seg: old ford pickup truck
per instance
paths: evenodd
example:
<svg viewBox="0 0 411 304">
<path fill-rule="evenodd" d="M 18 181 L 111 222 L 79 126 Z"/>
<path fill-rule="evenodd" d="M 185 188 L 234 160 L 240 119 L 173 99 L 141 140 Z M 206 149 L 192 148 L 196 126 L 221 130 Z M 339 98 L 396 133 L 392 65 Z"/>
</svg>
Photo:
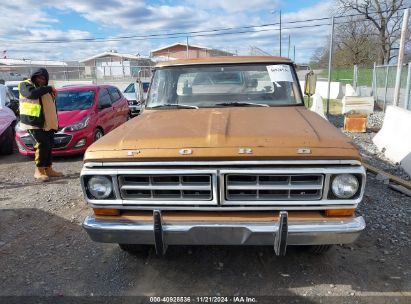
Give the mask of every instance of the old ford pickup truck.
<svg viewBox="0 0 411 304">
<path fill-rule="evenodd" d="M 118 243 L 122 249 L 133 252 L 154 244 L 157 254 L 164 254 L 168 245 L 271 245 L 277 255 L 284 255 L 289 245 L 303 245 L 317 252 L 324 252 L 333 245 L 354 242 L 365 227 L 364 218 L 355 214 L 356 207 L 362 200 L 365 184 L 365 171 L 361 164 L 358 150 L 340 131 L 320 116 L 306 109 L 293 63 L 286 58 L 274 57 L 216 57 L 196 60 L 180 60 L 158 64 L 154 73 L 146 106 L 142 114 L 119 127 L 89 147 L 85 155 L 81 178 L 85 199 L 94 212 L 84 220 L 83 226 L 93 241 Z"/>
</svg>

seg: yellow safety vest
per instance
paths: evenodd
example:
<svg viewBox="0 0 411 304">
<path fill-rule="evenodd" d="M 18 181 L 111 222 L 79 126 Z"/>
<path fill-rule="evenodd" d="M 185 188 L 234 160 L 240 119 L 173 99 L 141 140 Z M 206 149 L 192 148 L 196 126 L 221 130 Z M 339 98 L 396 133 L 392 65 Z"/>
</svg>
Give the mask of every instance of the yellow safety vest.
<svg viewBox="0 0 411 304">
<path fill-rule="evenodd" d="M 18 86 L 19 92 L 19 101 L 20 119 L 22 123 L 33 126 L 39 127 L 43 127 L 44 123 L 44 117 L 41 103 L 40 99 L 29 99 L 24 96 L 20 93 L 20 82 Z M 32 80 L 25 80 L 24 82 L 29 83 L 27 84 L 33 85 Z"/>
</svg>

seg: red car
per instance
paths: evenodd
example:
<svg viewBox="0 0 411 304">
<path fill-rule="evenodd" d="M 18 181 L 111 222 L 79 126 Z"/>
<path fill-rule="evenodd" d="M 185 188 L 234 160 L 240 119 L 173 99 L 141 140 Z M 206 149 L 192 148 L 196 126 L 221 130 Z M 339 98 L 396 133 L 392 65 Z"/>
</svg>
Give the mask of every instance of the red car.
<svg viewBox="0 0 411 304">
<path fill-rule="evenodd" d="M 56 99 L 59 125 L 59 129 L 54 138 L 53 155 L 78 154 L 84 153 L 88 146 L 101 137 L 128 120 L 129 114 L 128 101 L 116 87 L 107 85 L 89 85 L 87 86 L 72 86 L 59 89 L 59 93 Z M 16 129 L 16 141 L 20 153 L 24 155 L 34 155 L 35 151 L 34 147 L 35 143 L 30 134 L 17 126 Z"/>
</svg>

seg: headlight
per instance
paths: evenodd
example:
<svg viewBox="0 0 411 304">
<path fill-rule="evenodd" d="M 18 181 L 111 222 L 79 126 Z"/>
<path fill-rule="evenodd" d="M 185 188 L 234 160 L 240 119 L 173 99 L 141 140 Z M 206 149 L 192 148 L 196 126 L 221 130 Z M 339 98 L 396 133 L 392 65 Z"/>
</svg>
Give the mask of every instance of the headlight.
<svg viewBox="0 0 411 304">
<path fill-rule="evenodd" d="M 17 133 L 27 133 L 27 130 L 20 127 L 20 123 L 17 123 L 15 127 L 16 134 Z"/>
<path fill-rule="evenodd" d="M 90 193 L 94 198 L 99 199 L 104 199 L 109 197 L 113 190 L 112 183 L 111 179 L 105 176 L 92 176 L 88 181 L 88 189 Z"/>
<path fill-rule="evenodd" d="M 131 105 L 139 105 L 142 103 L 140 101 L 134 100 L 128 100 L 128 104 Z"/>
<path fill-rule="evenodd" d="M 359 187 L 359 183 L 357 178 L 354 175 L 350 174 L 343 174 L 335 176 L 332 182 L 332 191 L 335 196 L 342 199 L 347 199 L 352 197 L 356 194 Z"/>
<path fill-rule="evenodd" d="M 79 130 L 85 128 L 89 123 L 91 118 L 90 116 L 86 116 L 85 118 L 80 121 L 76 123 L 66 127 L 62 129 L 62 132 L 68 131 L 70 132 Z"/>
</svg>

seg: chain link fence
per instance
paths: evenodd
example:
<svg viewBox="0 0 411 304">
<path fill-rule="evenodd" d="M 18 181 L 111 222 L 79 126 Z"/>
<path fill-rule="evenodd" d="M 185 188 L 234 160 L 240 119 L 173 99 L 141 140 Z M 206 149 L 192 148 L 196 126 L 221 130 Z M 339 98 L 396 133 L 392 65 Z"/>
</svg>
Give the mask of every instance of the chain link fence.
<svg viewBox="0 0 411 304">
<path fill-rule="evenodd" d="M 7 66 L 0 66 L 0 79 L 7 81 L 20 81 L 29 77 L 38 68 L 43 67 L 47 69 L 50 75 L 50 83 L 58 87 L 73 84 L 110 84 L 118 86 L 120 89 L 124 89 L 129 83 L 134 82 L 138 77 L 142 80 L 149 81 L 152 75 L 153 66 L 133 66 L 128 64 L 122 64 L 113 64 L 104 66 L 70 65 L 47 65 L 41 66 L 29 65 Z M 389 105 L 393 105 L 396 73 L 397 65 L 387 65 L 385 66 L 376 66 L 374 72 L 372 68 L 337 69 L 333 71 L 332 81 L 338 81 L 343 84 L 347 83 L 351 84 L 360 91 L 362 86 L 368 87 L 372 84 L 373 94 L 377 107 L 383 110 Z M 403 66 L 401 77 L 400 99 L 399 106 L 411 110 L 411 90 L 410 85 L 411 77 L 410 66 L 408 64 Z"/>
<path fill-rule="evenodd" d="M 40 67 L 46 68 L 48 70 L 50 77 L 50 83 L 58 87 L 73 84 L 111 84 L 116 85 L 121 89 L 128 84 L 135 81 L 138 77 L 142 80 L 150 80 L 152 75 L 152 66 L 132 66 L 128 64 L 112 64 L 114 65 L 98 66 L 90 66 L 82 65 L 70 66 L 72 65 L 50 66 L 45 65 L 43 66 L 26 65 L 12 66 L 0 66 L 0 79 L 7 81 L 21 81 L 26 78 L 30 78 L 30 75 Z"/>
<path fill-rule="evenodd" d="M 394 96 L 396 77 L 397 69 L 397 65 L 386 65 L 384 66 L 376 66 L 375 68 L 374 79 L 373 84 L 374 96 L 376 104 L 380 109 L 385 110 L 386 107 L 394 104 Z M 411 110 L 410 91 L 410 79 L 411 77 L 409 64 L 403 66 L 401 76 L 400 94 L 400 98 L 398 106 L 406 109 Z"/>
</svg>

